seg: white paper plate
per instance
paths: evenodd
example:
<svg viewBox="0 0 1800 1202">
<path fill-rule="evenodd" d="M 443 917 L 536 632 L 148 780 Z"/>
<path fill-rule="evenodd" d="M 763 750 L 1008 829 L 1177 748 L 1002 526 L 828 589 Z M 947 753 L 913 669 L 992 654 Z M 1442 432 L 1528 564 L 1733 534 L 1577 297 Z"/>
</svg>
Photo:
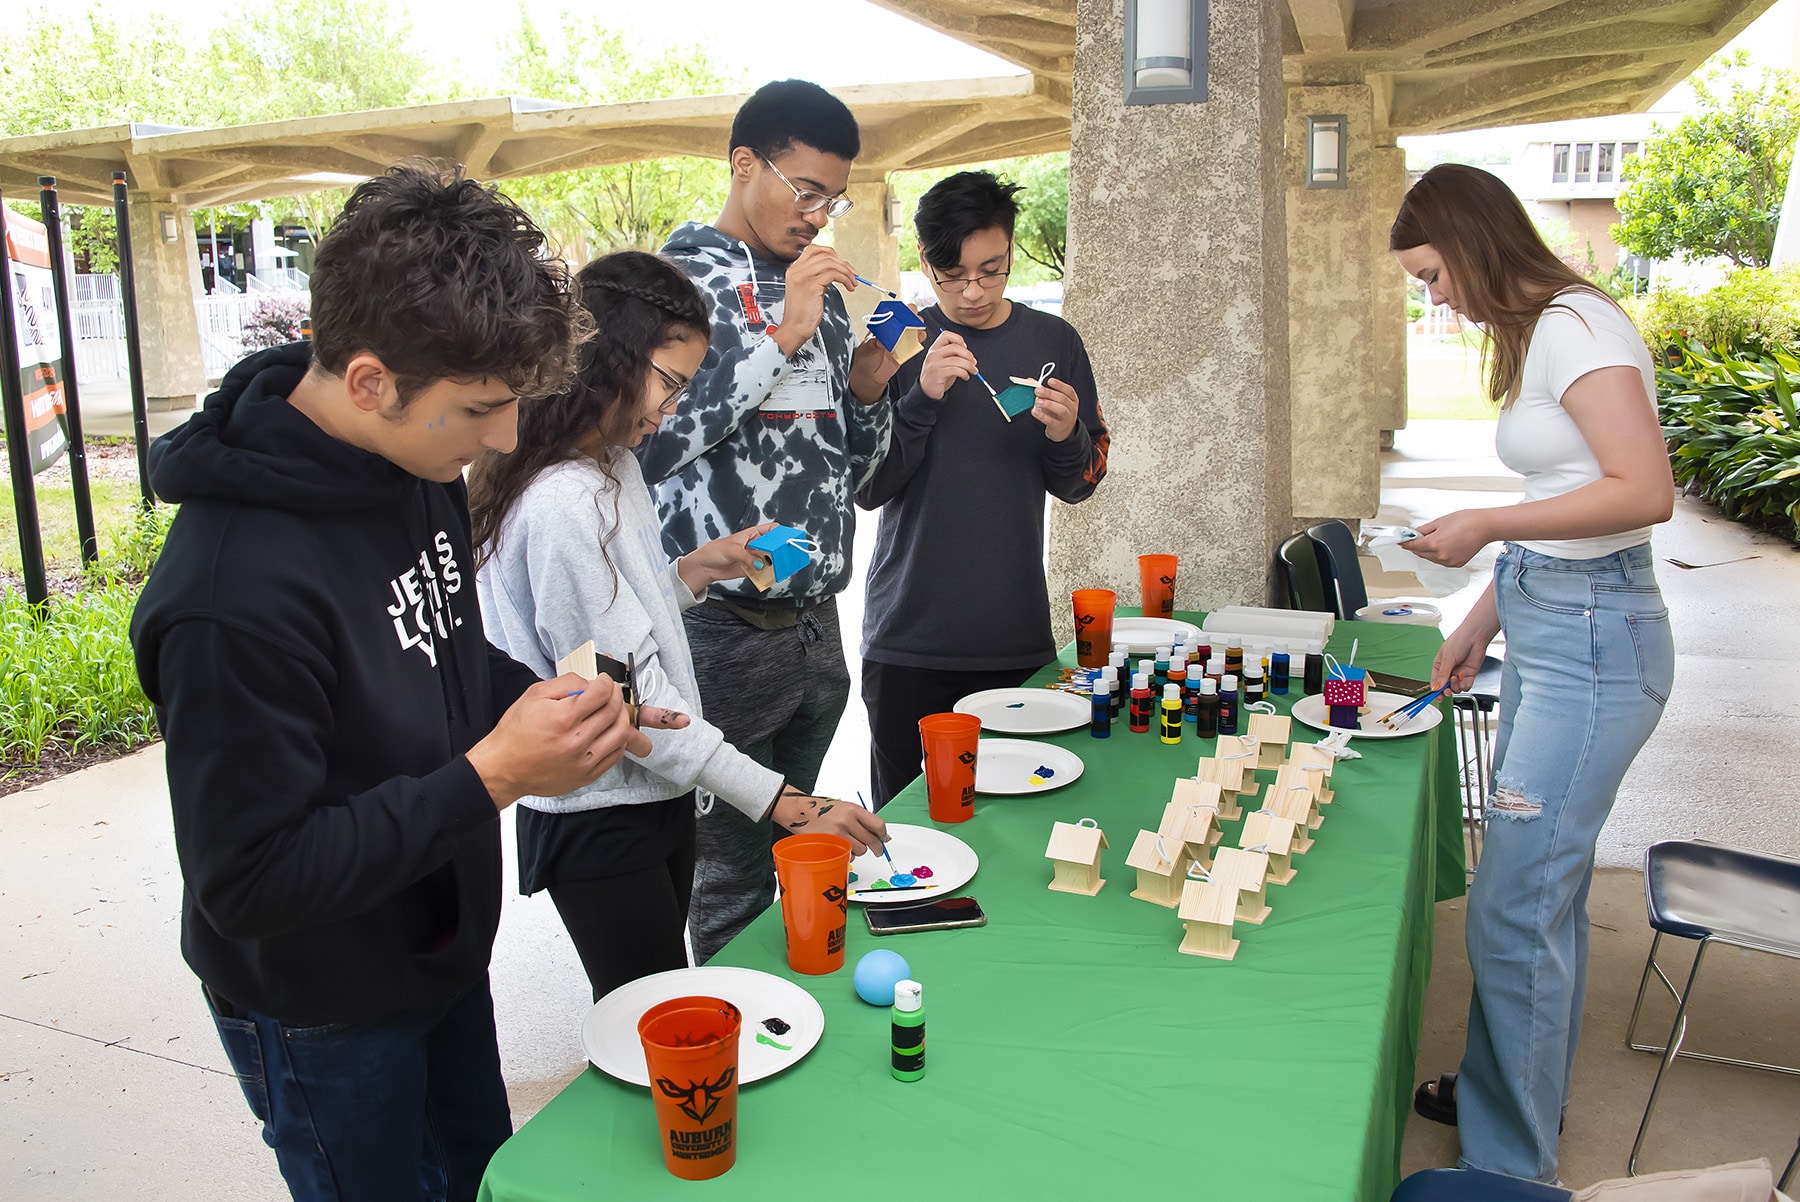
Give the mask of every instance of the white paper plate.
<svg viewBox="0 0 1800 1202">
<path fill-rule="evenodd" d="M 1087 726 L 1092 718 L 1092 704 L 1089 698 L 1053 689 L 1020 687 L 986 690 L 966 696 L 955 704 L 954 712 L 980 717 L 983 731 L 1010 734 L 1036 734 L 1061 732 Z"/>
<path fill-rule="evenodd" d="M 1029 794 L 1047 792 L 1068 785 L 1081 776 L 1084 770 L 1083 761 L 1074 752 L 1052 744 L 1034 741 L 1003 739 L 980 739 L 976 769 L 976 789 L 979 794 Z"/>
<path fill-rule="evenodd" d="M 887 849 L 894 867 L 875 849 L 857 858 L 851 863 L 850 901 L 867 904 L 907 904 L 926 901 L 952 893 L 970 880 L 979 866 L 978 856 L 968 844 L 948 833 L 932 827 L 889 823 Z M 901 873 L 909 873 L 921 866 L 931 869 L 931 877 L 918 880 L 917 884 L 930 884 L 930 888 L 913 888 L 902 891 L 869 890 L 874 881 L 890 879 L 896 869 Z"/>
<path fill-rule="evenodd" d="M 581 1040 L 588 1059 L 597 1068 L 621 1080 L 647 1088 L 650 1082 L 637 1023 L 646 1010 L 661 1002 L 689 995 L 718 997 L 735 1004 L 743 1015 L 739 1044 L 739 1081 L 746 1084 L 774 1075 L 802 1059 L 822 1038 L 825 1015 L 815 998 L 790 980 L 760 971 L 736 967 L 708 966 L 663 972 L 635 980 L 607 994 L 588 1011 L 581 1025 Z M 789 1028 L 778 1036 L 763 1023 L 774 1017 Z M 755 1039 L 760 1033 L 787 1050 Z"/>
<path fill-rule="evenodd" d="M 1351 732 L 1353 737 L 1376 739 L 1391 739 L 1420 734 L 1435 728 L 1442 720 L 1442 712 L 1435 701 L 1418 715 L 1400 724 L 1399 730 L 1391 730 L 1379 723 L 1377 719 L 1414 699 L 1398 693 L 1371 690 L 1366 693 L 1367 712 L 1361 716 L 1361 730 Z M 1292 717 L 1304 725 L 1320 731 L 1336 732 L 1339 728 L 1328 725 L 1328 713 L 1322 694 L 1313 694 L 1296 701 L 1291 710 Z"/>
<path fill-rule="evenodd" d="M 1198 627 L 1185 621 L 1148 617 L 1116 616 L 1113 623 L 1112 644 L 1127 643 L 1131 656 L 1153 655 L 1157 647 L 1185 642 L 1190 646 L 1197 645 L 1201 633 Z"/>
</svg>

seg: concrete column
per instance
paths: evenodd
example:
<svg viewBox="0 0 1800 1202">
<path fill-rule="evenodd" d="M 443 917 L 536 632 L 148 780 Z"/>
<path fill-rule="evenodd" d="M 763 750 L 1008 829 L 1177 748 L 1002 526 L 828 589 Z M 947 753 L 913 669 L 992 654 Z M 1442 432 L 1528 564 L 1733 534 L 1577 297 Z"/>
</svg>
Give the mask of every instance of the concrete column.
<svg viewBox="0 0 1800 1202">
<path fill-rule="evenodd" d="M 196 238 L 189 210 L 176 207 L 170 199 L 134 191 L 130 196 L 130 219 L 144 378 L 148 409 L 159 411 L 192 408 L 207 386 L 195 301 L 203 291 Z M 163 213 L 173 213 L 178 236 L 171 242 L 163 241 Z"/>
<path fill-rule="evenodd" d="M 1407 187 L 1404 150 L 1394 147 L 1392 135 L 1378 136 L 1372 154 L 1371 225 L 1373 273 L 1371 342 L 1373 353 L 1374 421 L 1381 434 L 1383 449 L 1391 449 L 1393 431 L 1404 428 L 1407 422 L 1408 380 L 1406 317 L 1406 277 L 1388 249 L 1389 232 Z"/>
<path fill-rule="evenodd" d="M 1372 337 L 1375 264 L 1369 225 L 1372 203 L 1373 100 L 1370 87 L 1360 84 L 1288 88 L 1286 116 L 1288 293 L 1292 406 L 1292 503 L 1298 519 L 1373 517 L 1379 505 L 1379 468 Z M 1307 187 L 1309 115 L 1347 116 L 1344 187 Z"/>
<path fill-rule="evenodd" d="M 1137 555 L 1158 552 L 1180 556 L 1177 603 L 1181 609 L 1264 602 L 1271 596 L 1274 546 L 1293 530 L 1288 445 L 1287 259 L 1281 134 L 1284 111 L 1279 6 L 1260 0 L 1214 0 L 1210 7 L 1209 99 L 1203 103 L 1125 107 L 1123 103 L 1123 0 L 1077 0 L 1066 316 L 1081 333 L 1093 362 L 1102 406 L 1113 433 L 1109 475 L 1093 497 L 1078 506 L 1052 506 L 1049 566 L 1053 612 L 1066 636 L 1071 587 L 1115 588 L 1123 605 L 1138 602 Z"/>
<path fill-rule="evenodd" d="M 843 217 L 833 221 L 833 244 L 838 253 L 848 259 L 861 276 L 898 292 L 900 281 L 898 230 L 888 222 L 888 198 L 890 194 L 885 171 L 879 171 L 869 177 L 854 172 L 847 194 L 855 207 Z"/>
</svg>

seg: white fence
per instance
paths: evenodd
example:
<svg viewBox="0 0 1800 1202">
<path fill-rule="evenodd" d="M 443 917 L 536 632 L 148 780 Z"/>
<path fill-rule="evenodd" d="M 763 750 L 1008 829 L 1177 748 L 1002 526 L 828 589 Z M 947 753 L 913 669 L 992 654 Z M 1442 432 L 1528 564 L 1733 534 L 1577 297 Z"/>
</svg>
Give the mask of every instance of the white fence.
<svg viewBox="0 0 1800 1202">
<path fill-rule="evenodd" d="M 1430 336 L 1444 336 L 1453 335 L 1467 328 L 1474 328 L 1471 323 L 1467 323 L 1448 305 L 1429 306 L 1419 319 L 1409 323 L 1409 331 L 1414 334 Z"/>
<path fill-rule="evenodd" d="M 128 377 L 123 310 L 116 275 L 77 275 L 71 300 L 73 325 L 76 333 L 76 365 L 79 381 L 97 383 L 124 381 Z M 243 294 L 217 294 L 196 298 L 196 312 L 205 369 L 210 380 L 221 376 L 246 353 L 244 329 L 259 307 L 275 298 L 297 297 L 304 305 L 307 295 L 303 289 L 269 289 Z M 304 273 L 285 268 L 303 281 Z"/>
</svg>

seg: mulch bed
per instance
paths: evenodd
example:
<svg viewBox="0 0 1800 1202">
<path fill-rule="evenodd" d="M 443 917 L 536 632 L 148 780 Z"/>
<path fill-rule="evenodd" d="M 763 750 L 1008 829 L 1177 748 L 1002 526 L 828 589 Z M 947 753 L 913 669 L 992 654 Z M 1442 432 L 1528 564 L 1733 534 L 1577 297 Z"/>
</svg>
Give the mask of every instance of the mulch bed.
<svg viewBox="0 0 1800 1202">
<path fill-rule="evenodd" d="M 26 765 L 0 760 L 0 798 L 56 779 L 64 775 L 113 760 L 146 747 L 149 743 L 139 743 L 134 745 L 110 744 L 88 749 L 72 756 L 55 744 L 47 745 L 37 764 Z"/>
</svg>

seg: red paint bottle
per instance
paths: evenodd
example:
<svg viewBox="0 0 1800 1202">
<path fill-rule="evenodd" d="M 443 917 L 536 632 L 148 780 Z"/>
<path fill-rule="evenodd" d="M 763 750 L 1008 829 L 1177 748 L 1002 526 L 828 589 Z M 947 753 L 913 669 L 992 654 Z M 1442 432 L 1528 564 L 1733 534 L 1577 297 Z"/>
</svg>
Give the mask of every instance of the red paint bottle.
<svg viewBox="0 0 1800 1202">
<path fill-rule="evenodd" d="M 1133 676 L 1129 708 L 1129 730 L 1138 733 L 1149 733 L 1153 701 L 1148 675 L 1141 672 Z"/>
</svg>

